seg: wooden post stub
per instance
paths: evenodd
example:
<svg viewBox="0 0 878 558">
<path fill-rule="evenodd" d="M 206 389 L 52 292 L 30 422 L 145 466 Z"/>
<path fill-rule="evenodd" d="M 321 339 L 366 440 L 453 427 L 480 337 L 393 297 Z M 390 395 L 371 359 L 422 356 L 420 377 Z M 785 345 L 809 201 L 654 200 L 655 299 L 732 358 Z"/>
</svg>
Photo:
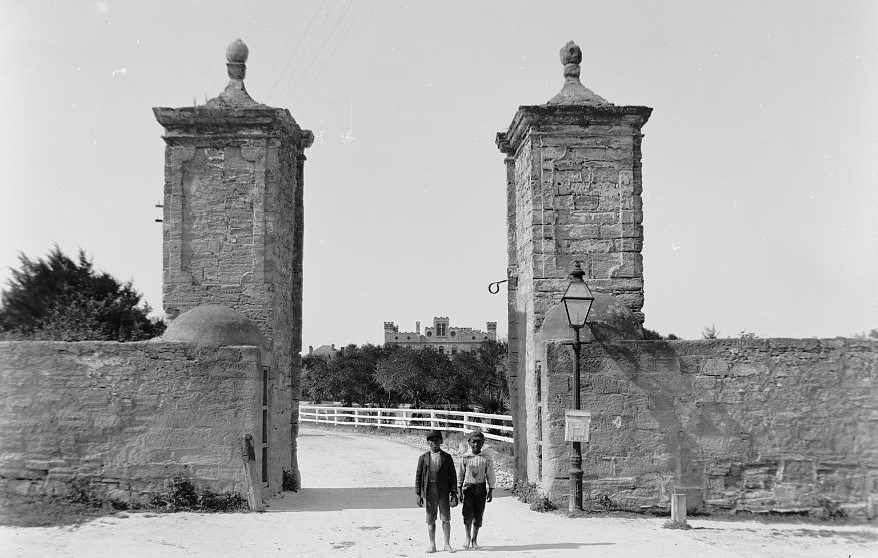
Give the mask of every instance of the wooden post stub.
<svg viewBox="0 0 878 558">
<path fill-rule="evenodd" d="M 686 506 L 686 494 L 678 494 L 676 493 L 671 495 L 671 522 L 685 524 L 686 520 L 687 507 Z"/>
<path fill-rule="evenodd" d="M 264 507 L 261 495 L 261 487 L 256 469 L 255 452 L 252 435 L 247 434 L 242 441 L 242 457 L 245 469 L 245 476 L 247 483 L 247 492 L 248 504 L 251 511 L 263 511 Z"/>
</svg>

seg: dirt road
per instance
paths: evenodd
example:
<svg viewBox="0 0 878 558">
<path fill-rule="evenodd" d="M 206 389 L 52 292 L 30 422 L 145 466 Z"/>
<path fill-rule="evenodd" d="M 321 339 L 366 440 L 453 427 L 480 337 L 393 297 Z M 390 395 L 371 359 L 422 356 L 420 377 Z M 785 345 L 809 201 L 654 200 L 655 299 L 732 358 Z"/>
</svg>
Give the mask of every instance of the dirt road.
<svg viewBox="0 0 878 558">
<path fill-rule="evenodd" d="M 305 428 L 299 437 L 300 462 L 305 490 L 273 500 L 264 514 L 155 514 L 133 513 L 101 518 L 75 528 L 22 528 L 0 527 L 0 556 L 44 557 L 51 556 L 88 557 L 296 557 L 422 556 L 426 538 L 423 510 L 416 507 L 413 486 L 414 467 L 420 450 L 391 440 Z M 662 529 L 664 519 L 568 518 L 561 515 L 535 513 L 502 490 L 487 508 L 481 539 L 482 550 L 457 550 L 465 555 L 563 557 L 625 557 L 674 558 L 693 556 L 760 558 L 878 557 L 878 526 L 849 526 L 689 520 L 694 529 L 687 531 Z M 459 549 L 464 537 L 458 509 L 453 510 L 452 544 Z"/>
</svg>

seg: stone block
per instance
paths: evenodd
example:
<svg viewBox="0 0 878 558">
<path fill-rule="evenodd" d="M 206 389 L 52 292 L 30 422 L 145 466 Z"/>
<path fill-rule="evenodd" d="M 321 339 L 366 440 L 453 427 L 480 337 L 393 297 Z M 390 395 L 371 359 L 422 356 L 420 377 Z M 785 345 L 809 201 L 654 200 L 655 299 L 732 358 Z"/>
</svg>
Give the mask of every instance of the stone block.
<svg viewBox="0 0 878 558">
<path fill-rule="evenodd" d="M 568 223 L 570 224 L 593 225 L 615 225 L 618 221 L 618 212 L 592 212 L 579 207 L 564 214 Z"/>
<path fill-rule="evenodd" d="M 605 224 L 600 226 L 600 230 L 599 232 L 600 238 L 611 239 L 616 239 L 621 237 L 622 231 L 622 224 L 617 222 L 612 224 Z"/>
<path fill-rule="evenodd" d="M 729 375 L 730 369 L 728 362 L 724 359 L 708 358 L 703 364 L 701 371 L 705 376 L 725 376 Z"/>
<path fill-rule="evenodd" d="M 769 371 L 768 366 L 760 362 L 740 362 L 733 364 L 729 371 L 729 376 L 744 376 L 765 375 Z"/>
<path fill-rule="evenodd" d="M 44 475 L 51 467 L 50 460 L 40 460 L 30 459 L 24 461 L 24 468 L 34 470 L 40 470 L 44 471 Z"/>
<path fill-rule="evenodd" d="M 573 224 L 571 225 L 557 225 L 555 228 L 555 237 L 562 241 L 584 239 L 596 239 L 603 236 L 603 229 L 606 227 L 596 224 Z"/>
</svg>

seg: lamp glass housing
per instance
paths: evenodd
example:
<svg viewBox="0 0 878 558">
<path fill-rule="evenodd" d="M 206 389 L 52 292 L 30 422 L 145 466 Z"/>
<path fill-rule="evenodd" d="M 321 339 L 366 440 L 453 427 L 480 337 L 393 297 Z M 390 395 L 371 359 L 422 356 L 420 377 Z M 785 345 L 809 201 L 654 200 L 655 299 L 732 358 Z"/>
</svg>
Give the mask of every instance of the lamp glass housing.
<svg viewBox="0 0 878 558">
<path fill-rule="evenodd" d="M 570 327 L 575 328 L 580 328 L 584 326 L 591 308 L 594 298 L 590 290 L 584 281 L 574 279 L 568 286 L 562 299 L 567 315 Z"/>
</svg>

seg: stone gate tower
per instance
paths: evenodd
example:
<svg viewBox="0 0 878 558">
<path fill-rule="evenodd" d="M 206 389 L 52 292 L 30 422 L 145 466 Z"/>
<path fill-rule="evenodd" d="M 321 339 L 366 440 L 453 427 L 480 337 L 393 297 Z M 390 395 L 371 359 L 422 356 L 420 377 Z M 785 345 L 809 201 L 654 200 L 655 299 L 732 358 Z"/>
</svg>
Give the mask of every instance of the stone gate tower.
<svg viewBox="0 0 878 558">
<path fill-rule="evenodd" d="M 313 133 L 300 128 L 287 109 L 269 107 L 251 99 L 244 86 L 248 47 L 238 38 L 226 51 L 229 83 L 220 94 L 203 105 L 183 108 L 153 108 L 156 118 L 166 131 L 163 237 L 163 307 L 169 319 L 202 304 L 223 305 L 243 313 L 260 328 L 269 343 L 268 392 L 265 447 L 269 448 L 272 492 L 279 490 L 282 470 L 291 471 L 298 483 L 297 461 L 295 453 L 299 392 L 302 301 L 303 198 L 304 149 L 313 143 Z"/>
<path fill-rule="evenodd" d="M 497 145 L 506 156 L 507 182 L 509 349 L 510 380 L 517 424 L 527 424 L 524 400 L 526 390 L 533 390 L 536 365 L 534 339 L 549 308 L 557 303 L 565 290 L 573 261 L 581 261 L 587 283 L 594 292 L 613 294 L 643 323 L 642 211 L 641 132 L 653 109 L 642 106 L 616 106 L 582 85 L 579 78 L 582 55 L 580 48 L 571 41 L 560 50 L 565 80 L 562 90 L 544 105 L 520 107 L 508 130 L 497 134 Z"/>
</svg>

